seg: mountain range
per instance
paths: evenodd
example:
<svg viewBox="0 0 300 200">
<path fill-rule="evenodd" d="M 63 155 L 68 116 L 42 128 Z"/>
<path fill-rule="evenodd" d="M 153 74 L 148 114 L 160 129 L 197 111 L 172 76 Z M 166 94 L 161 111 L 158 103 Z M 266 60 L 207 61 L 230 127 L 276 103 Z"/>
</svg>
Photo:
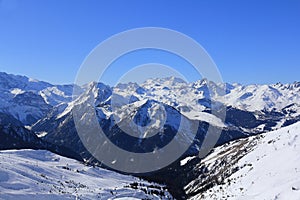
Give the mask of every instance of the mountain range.
<svg viewBox="0 0 300 200">
<path fill-rule="evenodd" d="M 136 83 L 121 83 L 113 87 L 100 83 L 94 82 L 79 86 L 73 84 L 65 85 L 55 85 L 22 76 L 8 74 L 1 72 L 0 77 L 0 146 L 1 150 L 14 149 L 40 149 L 47 150 L 60 155 L 75 159 L 83 163 L 113 170 L 96 159 L 86 148 L 82 142 L 76 129 L 74 110 L 81 110 L 80 119 L 76 123 L 88 125 L 91 118 L 88 108 L 93 110 L 101 128 L 110 141 L 127 151 L 139 153 L 152 152 L 158 148 L 162 148 L 174 140 L 182 151 L 178 158 L 168 166 L 150 174 L 135 175 L 149 181 L 153 181 L 166 186 L 173 197 L 179 199 L 207 197 L 222 183 L 235 171 L 236 166 L 232 164 L 227 168 L 229 161 L 235 163 L 239 161 L 223 153 L 219 154 L 220 160 L 224 159 L 226 168 L 229 174 L 219 174 L 222 168 L 213 167 L 212 172 L 207 166 L 216 166 L 221 164 L 214 162 L 205 162 L 218 151 L 230 152 L 238 146 L 239 150 L 243 148 L 250 151 L 254 148 L 259 148 L 255 138 L 260 138 L 264 133 L 277 130 L 300 121 L 300 81 L 289 84 L 255 85 L 246 85 L 222 83 L 217 83 L 204 79 L 191 83 L 187 83 L 180 79 L 173 77 L 157 79 L 150 79 L 140 85 Z M 220 132 L 219 138 L 216 142 L 214 150 L 199 158 L 198 154 L 207 132 L 209 128 Z M 179 129 L 184 133 L 182 137 L 175 136 Z M 248 153 L 240 153 L 237 158 L 247 157 Z M 224 177 L 224 180 L 216 181 L 219 177 Z M 277 133 L 267 133 L 273 136 Z M 180 128 L 183 120 L 184 126 Z M 223 111 L 226 115 L 220 115 Z M 85 107 L 90 104 L 90 108 Z M 128 136 L 129 131 L 132 136 Z"/>
</svg>

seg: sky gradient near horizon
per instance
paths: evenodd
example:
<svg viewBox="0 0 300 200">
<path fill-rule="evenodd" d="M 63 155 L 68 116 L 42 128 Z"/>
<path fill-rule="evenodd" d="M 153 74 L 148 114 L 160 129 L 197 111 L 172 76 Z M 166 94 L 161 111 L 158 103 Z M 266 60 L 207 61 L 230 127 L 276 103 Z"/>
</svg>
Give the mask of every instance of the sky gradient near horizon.
<svg viewBox="0 0 300 200">
<path fill-rule="evenodd" d="M 129 29 L 144 27 L 160 27 L 172 29 L 186 34 L 203 46 L 215 62 L 225 82 L 238 82 L 242 84 L 288 82 L 300 81 L 300 1 L 296 0 L 279 1 L 253 0 L 240 1 L 234 0 L 223 1 L 211 0 L 172 1 L 146 0 L 111 1 L 49 0 L 42 1 L 34 0 L 0 0 L 0 71 L 27 76 L 37 79 L 60 84 L 74 82 L 78 70 L 87 55 L 101 42 L 113 35 Z M 143 64 L 143 62 L 160 62 L 158 55 L 150 51 L 151 56 L 140 55 L 133 58 L 135 64 Z M 105 79 L 107 84 L 113 84 L 115 76 L 121 76 L 122 70 L 116 68 L 111 69 Z M 189 67 L 182 65 L 175 68 L 180 71 L 184 71 L 192 80 L 197 78 Z M 181 64 L 175 59 L 170 58 L 170 65 Z M 170 57 L 166 56 L 161 59 L 162 64 Z M 123 64 L 133 65 L 133 62 L 124 62 Z"/>
</svg>

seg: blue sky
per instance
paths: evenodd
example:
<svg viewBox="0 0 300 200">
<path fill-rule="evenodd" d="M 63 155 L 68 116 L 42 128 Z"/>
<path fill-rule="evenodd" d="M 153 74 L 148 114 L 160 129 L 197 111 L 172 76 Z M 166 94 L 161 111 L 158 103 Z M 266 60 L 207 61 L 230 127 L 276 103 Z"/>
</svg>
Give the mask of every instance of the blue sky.
<svg viewBox="0 0 300 200">
<path fill-rule="evenodd" d="M 229 82 L 237 82 L 245 84 L 254 83 L 270 83 L 299 81 L 300 67 L 300 1 L 294 0 L 279 1 L 251 0 L 240 1 L 226 0 L 196 0 L 186 1 L 134 0 L 120 1 L 112 0 L 108 1 L 50 0 L 0 0 L 0 71 L 16 74 L 20 74 L 54 83 L 72 83 L 81 64 L 90 51 L 102 41 L 115 34 L 129 29 L 149 26 L 169 28 L 183 33 L 193 38 L 205 48 L 218 66 L 224 81 Z M 116 67 L 111 69 L 105 80 L 108 84 L 112 84 L 122 71 Z M 192 80 L 197 78 L 191 67 L 183 66 L 177 66 L 178 70 L 184 71 Z M 142 56 L 140 55 L 133 59 L 140 65 L 144 61 L 150 62 L 149 55 Z M 153 58 L 153 62 L 165 62 L 169 56 L 162 56 L 162 60 Z M 170 59 L 174 65 L 175 60 Z"/>
</svg>

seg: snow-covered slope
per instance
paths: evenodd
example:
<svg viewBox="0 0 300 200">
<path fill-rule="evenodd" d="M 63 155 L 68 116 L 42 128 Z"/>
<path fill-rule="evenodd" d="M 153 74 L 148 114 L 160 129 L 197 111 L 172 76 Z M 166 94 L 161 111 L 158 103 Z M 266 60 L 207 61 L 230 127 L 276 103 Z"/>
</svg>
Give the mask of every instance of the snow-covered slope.
<svg viewBox="0 0 300 200">
<path fill-rule="evenodd" d="M 296 200 L 300 199 L 300 122 L 273 132 L 266 133 L 259 136 L 253 137 L 232 142 L 223 146 L 217 148 L 208 156 L 197 165 L 198 171 L 201 169 L 202 172 L 200 176 L 189 183 L 185 188 L 191 199 L 248 199 L 266 200 L 277 199 L 275 200 L 283 199 Z"/>
<path fill-rule="evenodd" d="M 93 167 L 87 166 L 74 160 L 59 156 L 50 152 L 42 150 L 10 150 L 6 151 L 0 151 L 0 200 L 19 199 L 26 199 L 30 200 L 35 199 L 124 199 L 128 198 L 137 199 L 167 199 L 172 197 L 166 190 L 164 186 L 153 183 L 146 182 L 134 177 L 123 175 L 97 167 Z"/>
</svg>

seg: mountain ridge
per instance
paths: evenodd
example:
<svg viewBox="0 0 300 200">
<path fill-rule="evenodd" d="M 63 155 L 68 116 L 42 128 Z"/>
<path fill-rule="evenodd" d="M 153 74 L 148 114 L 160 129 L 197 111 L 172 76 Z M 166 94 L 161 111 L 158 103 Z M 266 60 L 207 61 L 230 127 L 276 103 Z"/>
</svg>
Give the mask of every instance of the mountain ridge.
<svg viewBox="0 0 300 200">
<path fill-rule="evenodd" d="M 190 179 L 184 176 L 192 172 L 194 168 L 189 164 L 182 166 L 184 160 L 198 155 L 209 128 L 220 133 L 219 138 L 213 147 L 219 147 L 232 141 L 257 135 L 296 123 L 300 120 L 300 88 L 299 81 L 291 84 L 251 85 L 230 84 L 226 83 L 219 84 L 203 79 L 190 84 L 176 78 L 152 79 L 142 84 L 130 83 L 111 87 L 102 83 L 92 82 L 81 87 L 74 85 L 54 85 L 39 81 L 20 76 L 0 75 L 8 80 L 0 79 L 1 102 L 0 107 L 1 121 L 5 126 L 0 126 L 0 130 L 5 141 L 12 141 L 17 134 L 15 130 L 23 129 L 23 138 L 17 140 L 22 148 L 27 147 L 21 145 L 27 138 L 27 134 L 32 134 L 37 142 L 29 143 L 33 149 L 45 149 L 64 156 L 75 158 L 88 164 L 97 165 L 113 170 L 94 157 L 84 146 L 74 123 L 84 124 L 87 129 L 93 129 L 91 121 L 94 116 L 107 137 L 116 145 L 125 150 L 136 153 L 153 151 L 158 148 L 164 148 L 170 141 L 174 141 L 182 151 L 176 160 L 167 167 L 149 174 L 137 175 L 147 180 L 166 184 L 169 191 L 176 199 L 185 199 L 190 195 L 181 183 L 187 183 Z M 175 136 L 179 129 L 183 133 L 181 137 Z M 10 123 L 11 129 L 7 129 L 7 122 L 16 122 Z M 80 111 L 76 123 L 76 110 Z M 193 160 L 192 163 L 197 164 L 200 160 Z M 172 178 L 174 174 L 178 175 L 177 179 Z M 3 150 L 9 146 L 2 146 Z M 226 116 L 221 114 L 225 112 Z"/>
</svg>

